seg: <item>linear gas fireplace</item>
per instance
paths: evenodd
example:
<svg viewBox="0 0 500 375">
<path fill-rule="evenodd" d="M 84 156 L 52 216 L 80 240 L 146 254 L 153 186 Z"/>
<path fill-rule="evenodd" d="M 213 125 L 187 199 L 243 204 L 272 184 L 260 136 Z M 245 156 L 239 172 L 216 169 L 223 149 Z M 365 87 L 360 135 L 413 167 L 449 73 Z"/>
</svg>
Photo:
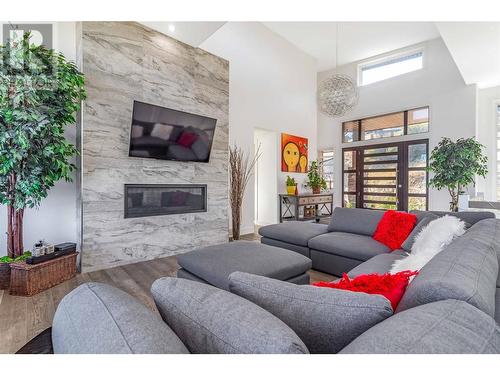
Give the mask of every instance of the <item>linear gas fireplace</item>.
<svg viewBox="0 0 500 375">
<path fill-rule="evenodd" d="M 207 185 L 203 184 L 125 184 L 125 218 L 135 218 L 140 217 L 204 212 L 207 212 Z"/>
</svg>

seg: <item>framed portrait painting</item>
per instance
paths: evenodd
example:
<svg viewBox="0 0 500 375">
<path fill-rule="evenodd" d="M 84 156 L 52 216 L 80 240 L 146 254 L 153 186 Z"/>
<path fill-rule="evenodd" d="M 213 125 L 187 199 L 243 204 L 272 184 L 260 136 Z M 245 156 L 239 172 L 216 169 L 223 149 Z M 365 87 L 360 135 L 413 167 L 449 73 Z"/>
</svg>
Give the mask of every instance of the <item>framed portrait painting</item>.
<svg viewBox="0 0 500 375">
<path fill-rule="evenodd" d="M 281 171 L 285 172 L 306 173 L 308 166 L 308 139 L 301 137 L 283 133 L 281 135 Z"/>
</svg>

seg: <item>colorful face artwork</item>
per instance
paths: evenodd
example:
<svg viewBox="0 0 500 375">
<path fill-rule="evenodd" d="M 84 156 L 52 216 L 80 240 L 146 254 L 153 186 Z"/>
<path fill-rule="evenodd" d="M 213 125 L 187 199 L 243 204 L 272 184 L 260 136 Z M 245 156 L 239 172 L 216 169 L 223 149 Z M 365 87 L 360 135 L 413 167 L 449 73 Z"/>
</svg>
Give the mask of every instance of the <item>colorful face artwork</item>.
<svg viewBox="0 0 500 375">
<path fill-rule="evenodd" d="M 289 172 L 306 173 L 308 164 L 308 140 L 309 139 L 283 133 L 281 135 L 281 144 L 282 166 L 281 170 L 284 172 Z"/>
</svg>

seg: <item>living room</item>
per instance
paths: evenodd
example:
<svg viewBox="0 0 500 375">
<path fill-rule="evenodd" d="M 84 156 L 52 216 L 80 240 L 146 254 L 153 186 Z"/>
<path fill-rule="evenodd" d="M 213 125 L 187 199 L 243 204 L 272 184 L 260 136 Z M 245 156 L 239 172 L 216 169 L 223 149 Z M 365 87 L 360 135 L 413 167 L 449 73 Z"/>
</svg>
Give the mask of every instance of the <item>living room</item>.
<svg viewBox="0 0 500 375">
<path fill-rule="evenodd" d="M 210 16 L 187 16 L 186 3 L 168 18 L 147 14 L 112 16 L 107 8 L 85 15 L 35 13 L 35 6 L 27 13 L 6 12 L 8 20 L 1 21 L 0 182 L 0 267 L 0 354 L 500 354 L 500 145 L 500 22 L 487 14 L 462 14 L 404 17 L 395 10 L 392 19 L 375 13 L 354 17 L 355 4 L 334 18 L 312 12 L 300 18 L 301 6 L 281 17 L 256 5 L 248 15 L 223 13 L 215 6 Z M 135 12 L 137 7 L 127 4 L 123 11 Z"/>
</svg>

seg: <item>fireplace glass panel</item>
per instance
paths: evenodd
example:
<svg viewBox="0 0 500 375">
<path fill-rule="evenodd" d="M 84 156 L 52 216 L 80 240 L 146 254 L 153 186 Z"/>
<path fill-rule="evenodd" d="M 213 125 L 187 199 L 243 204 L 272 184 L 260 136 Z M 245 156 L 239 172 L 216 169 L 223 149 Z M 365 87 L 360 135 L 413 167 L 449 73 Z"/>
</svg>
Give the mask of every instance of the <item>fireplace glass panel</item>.
<svg viewBox="0 0 500 375">
<path fill-rule="evenodd" d="M 125 218 L 141 217 L 199 212 L 207 212 L 207 185 L 154 185 L 125 185 Z"/>
</svg>

